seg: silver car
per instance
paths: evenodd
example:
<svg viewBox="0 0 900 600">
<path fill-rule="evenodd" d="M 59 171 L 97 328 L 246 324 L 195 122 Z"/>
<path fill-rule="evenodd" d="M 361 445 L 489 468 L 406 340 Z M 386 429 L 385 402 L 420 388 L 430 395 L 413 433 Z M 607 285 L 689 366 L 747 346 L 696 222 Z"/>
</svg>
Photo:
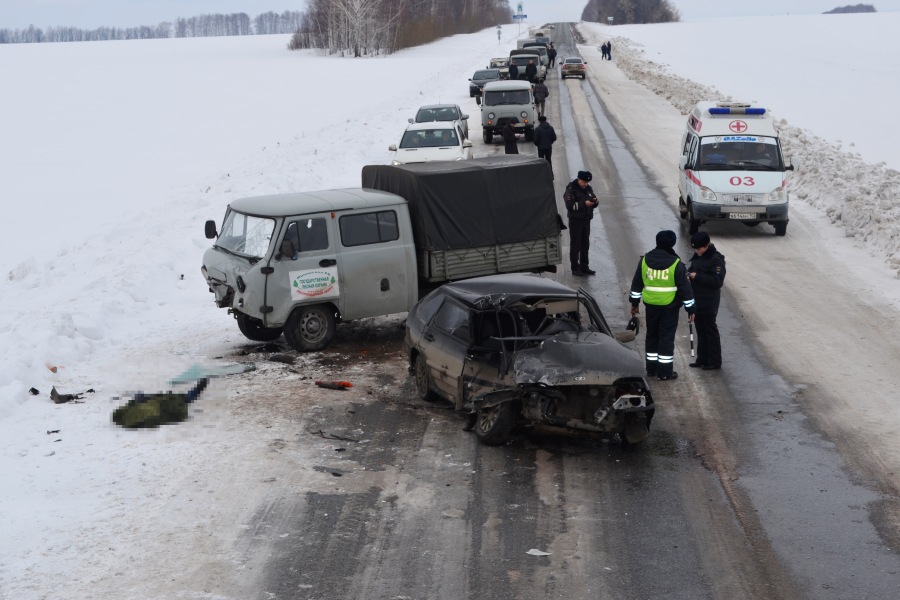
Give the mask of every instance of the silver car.
<svg viewBox="0 0 900 600">
<path fill-rule="evenodd" d="M 409 119 L 409 123 L 425 123 L 439 121 L 459 121 L 462 127 L 465 138 L 469 140 L 469 134 L 468 121 L 469 115 L 464 113 L 458 104 L 434 104 L 420 107 L 414 118 Z"/>
</svg>

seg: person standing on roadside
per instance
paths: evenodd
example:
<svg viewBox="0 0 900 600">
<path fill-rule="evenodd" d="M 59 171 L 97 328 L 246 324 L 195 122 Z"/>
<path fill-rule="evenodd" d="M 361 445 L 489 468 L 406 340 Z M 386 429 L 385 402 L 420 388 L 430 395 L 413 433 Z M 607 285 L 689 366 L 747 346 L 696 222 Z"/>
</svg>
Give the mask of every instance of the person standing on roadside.
<svg viewBox="0 0 900 600">
<path fill-rule="evenodd" d="M 641 258 L 634 275 L 630 291 L 631 315 L 636 316 L 640 313 L 639 305 L 642 299 L 646 308 L 646 336 L 645 343 L 646 369 L 648 376 L 656 376 L 658 380 L 674 380 L 679 374 L 673 370 L 675 337 L 678 323 L 679 299 L 687 313 L 689 322 L 694 322 L 694 297 L 685 266 L 675 252 L 676 234 L 668 229 L 656 234 L 656 247 Z"/>
<path fill-rule="evenodd" d="M 607 56 L 607 46 L 605 42 L 604 44 L 602 44 L 600 48 L 601 50 L 601 60 L 605 60 Z"/>
<path fill-rule="evenodd" d="M 518 66 L 511 61 L 508 68 L 508 75 L 509 80 L 513 81 L 518 80 L 519 71 L 518 70 Z"/>
<path fill-rule="evenodd" d="M 557 55 L 557 51 L 551 42 L 547 51 L 549 62 L 549 67 L 554 67 L 555 65 Z"/>
<path fill-rule="evenodd" d="M 570 261 L 572 274 L 576 276 L 593 275 L 597 272 L 589 268 L 589 249 L 590 223 L 593 217 L 593 212 L 599 202 L 589 183 L 593 175 L 587 171 L 579 171 L 576 179 L 568 184 L 564 193 L 564 202 L 567 210 L 568 226 L 570 237 Z"/>
<path fill-rule="evenodd" d="M 552 163 L 551 159 L 552 153 L 552 144 L 556 141 L 557 137 L 554 129 L 547 121 L 545 116 L 542 114 L 538 117 L 539 125 L 535 128 L 533 141 L 537 149 L 538 157 L 543 158 L 550 164 L 552 173 Z"/>
<path fill-rule="evenodd" d="M 611 41 L 606 42 L 606 59 L 611 61 L 612 60 L 611 53 Z"/>
<path fill-rule="evenodd" d="M 536 106 L 539 116 L 544 115 L 545 107 L 545 102 L 549 95 L 549 90 L 545 84 L 543 79 L 538 79 L 533 86 L 533 92 Z"/>
<path fill-rule="evenodd" d="M 518 154 L 518 146 L 517 148 L 518 137 L 512 120 L 509 120 L 504 126 L 501 131 L 501 136 L 504 142 L 505 148 L 505 154 Z"/>
<path fill-rule="evenodd" d="M 720 370 L 722 363 L 720 335 L 717 326 L 716 319 L 726 272 L 724 255 L 719 253 L 706 232 L 698 232 L 691 237 L 691 245 L 694 249 L 694 254 L 691 258 L 688 273 L 695 299 L 695 322 L 698 336 L 697 357 L 689 366 L 706 370 Z"/>
<path fill-rule="evenodd" d="M 530 59 L 525 69 L 525 77 L 531 84 L 535 83 L 537 76 L 538 69 L 533 59 Z"/>
</svg>

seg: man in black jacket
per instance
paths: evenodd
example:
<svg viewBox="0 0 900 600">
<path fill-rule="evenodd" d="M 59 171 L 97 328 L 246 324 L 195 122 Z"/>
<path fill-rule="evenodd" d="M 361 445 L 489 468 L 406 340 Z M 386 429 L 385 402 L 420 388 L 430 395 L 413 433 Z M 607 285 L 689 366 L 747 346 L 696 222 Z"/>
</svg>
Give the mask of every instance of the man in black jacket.
<svg viewBox="0 0 900 600">
<path fill-rule="evenodd" d="M 533 84 L 536 80 L 538 71 L 537 66 L 534 62 L 531 58 L 525 68 L 525 77 L 527 81 Z"/>
<path fill-rule="evenodd" d="M 589 269 L 589 250 L 590 222 L 593 217 L 593 212 L 599 202 L 589 183 L 593 175 L 587 171 L 579 171 L 575 180 L 568 184 L 564 193 L 564 202 L 567 209 L 568 226 L 570 237 L 570 259 L 572 274 L 577 276 L 594 275 L 596 271 Z"/>
<path fill-rule="evenodd" d="M 535 128 L 533 142 L 537 148 L 538 158 L 544 158 L 550 165 L 552 174 L 552 163 L 551 159 L 552 153 L 552 144 L 556 141 L 557 136 L 553 127 L 547 122 L 547 118 L 543 115 L 538 116 L 539 125 Z"/>
<path fill-rule="evenodd" d="M 709 370 L 720 370 L 722 362 L 720 337 L 716 321 L 721 292 L 726 272 L 724 255 L 719 253 L 706 232 L 698 232 L 691 237 L 691 244 L 695 251 L 690 261 L 688 275 L 695 297 L 695 321 L 698 337 L 697 358 L 690 366 Z"/>
<path fill-rule="evenodd" d="M 674 344 L 678 321 L 679 300 L 688 315 L 689 323 L 694 321 L 694 298 L 685 267 L 673 249 L 676 242 L 676 234 L 669 230 L 659 231 L 656 237 L 656 247 L 641 258 L 636 270 L 630 290 L 631 316 L 639 315 L 639 303 L 643 300 L 646 310 L 646 333 L 645 346 L 647 375 L 655 375 L 660 380 L 672 380 L 679 376 L 673 369 L 674 361 Z"/>
<path fill-rule="evenodd" d="M 509 120 L 501 130 L 501 136 L 504 142 L 505 150 L 505 154 L 518 154 L 517 142 L 519 137 L 514 126 L 513 121 Z"/>
<path fill-rule="evenodd" d="M 557 51 L 551 42 L 548 48 L 547 52 L 549 61 L 549 67 L 554 67 L 556 62 Z"/>
<path fill-rule="evenodd" d="M 513 80 L 518 80 L 519 76 L 519 70 L 517 65 L 510 61 L 509 65 L 508 70 L 509 79 L 515 81 Z"/>
<path fill-rule="evenodd" d="M 543 79 L 538 79 L 533 86 L 533 92 L 538 115 L 544 115 L 545 109 L 545 102 L 549 95 L 549 91 Z"/>
</svg>

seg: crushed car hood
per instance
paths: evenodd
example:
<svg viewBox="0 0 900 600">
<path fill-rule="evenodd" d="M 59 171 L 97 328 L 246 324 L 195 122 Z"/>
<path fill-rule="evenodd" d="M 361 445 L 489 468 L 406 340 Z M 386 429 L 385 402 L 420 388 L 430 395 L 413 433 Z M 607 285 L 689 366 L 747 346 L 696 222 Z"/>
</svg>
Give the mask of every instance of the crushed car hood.
<svg viewBox="0 0 900 600">
<path fill-rule="evenodd" d="M 627 377 L 643 378 L 645 369 L 644 361 L 637 353 L 607 335 L 600 333 L 587 332 L 583 333 L 562 333 L 541 342 L 539 346 L 517 352 L 513 367 L 516 384 L 542 384 L 551 386 L 572 385 L 611 385 L 617 380 Z"/>
</svg>

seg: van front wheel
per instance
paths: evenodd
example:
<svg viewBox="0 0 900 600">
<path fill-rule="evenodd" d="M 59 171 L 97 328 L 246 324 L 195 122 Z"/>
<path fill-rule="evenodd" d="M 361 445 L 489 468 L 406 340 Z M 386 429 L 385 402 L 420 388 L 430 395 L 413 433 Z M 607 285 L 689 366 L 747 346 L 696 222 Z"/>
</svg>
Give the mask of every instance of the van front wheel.
<svg viewBox="0 0 900 600">
<path fill-rule="evenodd" d="M 335 332 L 336 322 L 333 310 L 326 305 L 312 305 L 299 308 L 293 311 L 286 323 L 284 329 L 284 336 L 293 349 L 299 352 L 317 351 L 327 347 L 332 340 Z"/>
<path fill-rule="evenodd" d="M 785 236 L 786 234 L 787 222 L 778 222 L 774 223 L 775 233 L 776 236 Z"/>
<path fill-rule="evenodd" d="M 485 144 L 490 144 L 492 143 L 493 135 L 491 131 L 486 129 L 483 132 L 483 140 Z"/>
<path fill-rule="evenodd" d="M 239 329 L 244 336 L 250 340 L 254 341 L 267 342 L 277 340 L 282 334 L 282 328 L 268 328 L 264 327 L 262 321 L 251 317 L 243 313 L 235 311 L 235 315 Z"/>
</svg>

